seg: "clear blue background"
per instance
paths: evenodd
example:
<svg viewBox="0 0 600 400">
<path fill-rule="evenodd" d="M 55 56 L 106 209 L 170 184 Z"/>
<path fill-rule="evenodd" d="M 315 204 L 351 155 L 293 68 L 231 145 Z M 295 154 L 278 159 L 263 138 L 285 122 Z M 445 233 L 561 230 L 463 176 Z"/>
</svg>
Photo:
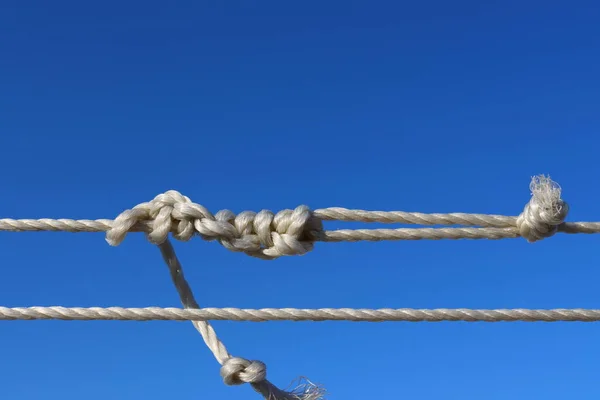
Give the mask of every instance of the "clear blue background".
<svg viewBox="0 0 600 400">
<path fill-rule="evenodd" d="M 473 212 L 517 215 L 529 199 L 529 177 L 546 172 L 559 182 L 572 209 L 568 220 L 599 220 L 600 5 L 595 1 L 476 1 L 381 2 L 347 1 L 309 2 L 3 1 L 0 10 L 0 138 L 2 181 L 0 216 L 16 218 L 109 218 L 168 189 L 175 189 L 215 212 L 225 207 L 234 211 L 293 208 L 298 205 L 432 212 Z M 217 307 L 341 307 L 600 308 L 598 236 L 560 235 L 533 245 L 523 240 L 318 244 L 311 254 L 265 262 L 199 240 L 174 244 L 201 305 Z M 266 362 L 271 380 L 283 388 L 301 374 L 328 387 L 332 399 L 599 399 L 600 324 L 554 323 L 265 323 L 217 322 L 214 327 L 233 354 Z M 197 399 L 257 399 L 250 387 L 226 387 L 219 378 L 219 367 L 189 322 L 98 322 L 0 322 L 0 383 L 3 400 L 117 400 L 182 398 Z M 180 306 L 157 249 L 140 234 L 131 234 L 120 247 L 108 247 L 102 234 L 42 233 L 0 233 L 0 304 L 7 306 Z M 327 229 L 359 225 L 326 223 Z"/>
</svg>

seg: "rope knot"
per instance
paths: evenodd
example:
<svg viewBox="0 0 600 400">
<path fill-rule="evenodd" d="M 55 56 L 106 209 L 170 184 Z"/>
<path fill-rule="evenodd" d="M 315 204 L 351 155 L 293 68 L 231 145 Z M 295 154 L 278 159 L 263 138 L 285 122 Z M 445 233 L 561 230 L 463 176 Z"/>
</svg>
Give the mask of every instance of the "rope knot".
<svg viewBox="0 0 600 400">
<path fill-rule="evenodd" d="M 533 177 L 530 187 L 532 194 L 531 199 L 517 219 L 516 224 L 519 231 L 520 235 L 530 242 L 534 242 L 554 235 L 557 231 L 559 225 L 563 223 L 569 211 L 569 207 L 567 203 L 561 199 L 561 189 L 559 185 L 548 177 L 542 176 Z"/>
<path fill-rule="evenodd" d="M 122 213 L 114 220 L 112 228 L 108 230 L 106 238 L 110 245 L 117 245 L 123 241 L 128 231 L 135 227 L 146 230 L 149 241 L 155 244 L 162 244 L 167 238 L 170 231 L 177 240 L 187 241 L 196 233 L 206 240 L 216 240 L 229 250 L 243 252 L 249 255 L 265 259 L 273 259 L 286 255 L 302 255 L 313 249 L 316 233 L 323 230 L 321 220 L 315 217 L 307 206 L 300 206 L 293 210 L 284 210 L 275 214 L 270 211 L 264 210 L 257 213 L 246 211 L 237 215 L 228 210 L 223 210 L 214 215 L 201 205 L 194 203 L 187 197 L 175 191 L 171 190 L 155 197 L 152 201 L 140 204 Z"/>
<path fill-rule="evenodd" d="M 147 233 L 147 237 L 152 243 L 157 244 L 163 243 L 167 239 L 169 232 L 172 232 L 175 238 L 185 241 L 190 239 L 194 233 L 193 221 L 188 218 L 181 211 L 185 206 L 192 203 L 190 199 L 176 191 L 171 190 L 157 196 L 149 203 L 148 218 L 151 222 L 149 231 Z"/>
<path fill-rule="evenodd" d="M 266 380 L 266 365 L 260 361 L 252 361 L 237 357 L 233 357 L 226 360 L 223 364 L 220 370 L 221 375 L 225 384 L 230 385 L 240 385 L 246 383 L 258 383 Z"/>
</svg>

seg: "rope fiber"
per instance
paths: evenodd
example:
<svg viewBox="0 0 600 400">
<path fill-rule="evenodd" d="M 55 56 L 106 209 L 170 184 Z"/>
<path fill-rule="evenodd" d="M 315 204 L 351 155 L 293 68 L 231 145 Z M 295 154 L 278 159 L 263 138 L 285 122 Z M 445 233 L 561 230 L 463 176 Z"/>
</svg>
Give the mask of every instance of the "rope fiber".
<svg viewBox="0 0 600 400">
<path fill-rule="evenodd" d="M 395 321 L 421 322 L 462 321 L 470 322 L 533 321 L 554 322 L 560 321 L 583 322 L 600 321 L 600 310 L 580 309 L 556 309 L 548 310 L 514 309 L 477 310 L 471 309 L 318 309 L 274 309 L 200 308 L 184 276 L 182 267 L 168 238 L 186 241 L 196 236 L 209 241 L 217 241 L 229 250 L 268 260 L 291 255 L 303 255 L 314 249 L 314 242 L 467 239 L 501 239 L 522 237 L 532 243 L 559 233 L 600 233 L 600 222 L 565 222 L 569 209 L 568 204 L 562 200 L 560 187 L 547 176 L 535 176 L 530 183 L 531 197 L 519 216 L 510 216 L 460 213 L 431 214 L 396 211 L 373 211 L 330 208 L 312 210 L 303 205 L 276 213 L 266 210 L 258 212 L 245 211 L 237 215 L 226 209 L 215 214 L 176 191 L 170 190 L 123 212 L 114 219 L 81 220 L 65 219 L 0 219 L 0 231 L 22 232 L 33 231 L 106 232 L 106 241 L 113 246 L 121 244 L 129 232 L 144 232 L 149 241 L 159 247 L 184 308 L 132 308 L 0 307 L 0 320 L 128 320 L 141 321 L 158 320 L 191 321 L 221 366 L 221 377 L 226 385 L 249 384 L 267 400 L 320 400 L 325 398 L 325 389 L 306 380 L 290 390 L 281 390 L 267 380 L 265 363 L 231 356 L 208 321 L 213 320 L 253 321 L 355 321 L 372 322 Z M 415 224 L 434 227 L 383 229 L 324 230 L 323 221 L 342 221 Z"/>
<path fill-rule="evenodd" d="M 431 214 L 390 211 L 351 210 L 338 207 L 312 210 L 303 205 L 291 210 L 283 210 L 275 214 L 267 209 L 257 212 L 245 211 L 236 215 L 228 210 L 222 210 L 214 215 L 203 206 L 192 202 L 189 198 L 173 190 L 157 196 L 152 201 L 140 204 L 123 212 L 115 219 L 82 220 L 60 219 L 0 219 L 0 230 L 17 232 L 32 231 L 105 232 L 108 244 L 115 246 L 121 243 L 129 232 L 144 231 L 151 242 L 158 245 L 164 242 L 170 233 L 178 240 L 186 241 L 195 236 L 211 241 L 216 240 L 228 249 L 264 259 L 275 259 L 282 256 L 302 255 L 312 250 L 315 242 L 407 240 L 476 239 L 499 239 L 523 237 L 531 243 L 552 236 L 557 232 L 590 234 L 600 232 L 600 222 L 586 222 L 568 223 L 564 222 L 569 209 L 568 204 L 562 200 L 560 187 L 547 176 L 535 176 L 530 185 L 532 197 L 519 216 L 509 216 L 459 213 Z M 342 221 L 416 224 L 425 225 L 463 225 L 458 227 L 334 230 L 323 230 L 323 221 Z"/>
<path fill-rule="evenodd" d="M 151 307 L 144 308 L 100 307 L 83 308 L 79 307 L 68 308 L 63 307 L 0 307 L 0 320 L 77 320 L 81 321 L 102 320 L 137 321 L 197 321 L 220 320 L 261 322 L 272 321 L 311 321 L 315 322 L 328 321 L 377 322 L 403 321 L 410 322 L 438 322 L 449 321 L 482 322 L 600 322 L 600 310 L 596 309 L 466 309 L 412 309 L 408 308 L 396 309 L 361 309 L 341 308 L 303 309 L 286 308 L 278 309 L 271 308 L 259 309 L 221 308 L 186 309 Z"/>
</svg>

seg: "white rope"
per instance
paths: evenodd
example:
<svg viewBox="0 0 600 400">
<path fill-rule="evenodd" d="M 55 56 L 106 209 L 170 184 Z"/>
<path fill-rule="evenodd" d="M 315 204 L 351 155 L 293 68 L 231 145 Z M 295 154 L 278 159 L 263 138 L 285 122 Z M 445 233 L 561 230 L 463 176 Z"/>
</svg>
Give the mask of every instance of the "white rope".
<svg viewBox="0 0 600 400">
<path fill-rule="evenodd" d="M 558 232 L 573 233 L 600 233 L 600 222 L 564 223 L 569 207 L 560 197 L 561 193 L 560 187 L 548 177 L 538 176 L 533 178 L 530 186 L 532 197 L 519 216 L 509 216 L 459 213 L 439 214 L 354 210 L 339 208 L 328 208 L 312 211 L 306 206 L 300 206 L 293 210 L 284 210 L 275 214 L 265 209 L 257 213 L 246 211 L 236 215 L 228 210 L 223 210 L 214 215 L 204 207 L 175 191 L 169 191 L 120 214 L 115 220 L 27 219 L 0 219 L 0 230 L 11 231 L 39 231 L 106 232 L 108 244 L 119 245 L 130 231 L 144 231 L 152 243 L 159 244 L 165 241 L 170 232 L 176 239 L 186 241 L 197 235 L 206 240 L 217 240 L 228 249 L 264 259 L 274 259 L 284 255 L 301 255 L 311 251 L 316 241 L 334 242 L 349 241 L 472 239 L 499 239 L 523 237 L 532 242 L 551 236 Z M 323 229 L 322 221 L 346 221 L 435 225 L 462 225 L 463 227 L 333 230 L 328 231 Z"/>
<path fill-rule="evenodd" d="M 311 211 L 306 205 L 274 214 L 266 209 L 257 213 L 246 211 L 236 215 L 227 209 L 214 214 L 176 191 L 169 191 L 121 213 L 115 220 L 27 219 L 0 219 L 0 231 L 39 231 L 106 232 L 106 241 L 113 246 L 120 244 L 129 232 L 144 231 L 151 242 L 159 246 L 185 309 L 66 308 L 60 307 L 0 308 L 0 319 L 9 320 L 55 319 L 88 320 L 96 319 L 133 320 L 191 320 L 221 366 L 221 375 L 227 385 L 249 384 L 267 400 L 323 400 L 324 389 L 308 382 L 291 391 L 282 391 L 266 380 L 266 367 L 264 363 L 231 356 L 209 323 L 208 319 L 222 319 L 252 321 L 283 320 L 307 320 L 316 321 L 335 320 L 379 322 L 384 321 L 490 321 L 600 321 L 600 310 L 579 309 L 531 310 L 524 309 L 502 310 L 439 309 L 433 310 L 399 309 L 363 310 L 349 309 L 326 309 L 312 310 L 278 309 L 247 310 L 235 309 L 200 309 L 185 278 L 180 264 L 168 239 L 169 234 L 179 240 L 186 241 L 197 235 L 206 240 L 217 240 L 228 249 L 264 259 L 273 259 L 286 255 L 303 255 L 313 249 L 315 242 L 445 239 L 497 239 L 521 237 L 533 242 L 549 237 L 558 232 L 573 233 L 600 233 L 600 222 L 564 223 L 569 207 L 561 198 L 561 188 L 546 176 L 533 177 L 530 187 L 533 196 L 518 217 L 508 216 L 460 213 L 440 214 L 354 210 L 330 208 Z M 463 225 L 459 227 L 335 230 L 323 230 L 323 222 L 332 220 L 430 225 Z"/>
<path fill-rule="evenodd" d="M 324 389 L 308 381 L 290 391 L 284 391 L 278 388 L 266 379 L 266 366 L 263 362 L 236 357 L 230 355 L 224 345 L 218 338 L 214 329 L 206 320 L 193 320 L 192 323 L 201 335 L 206 345 L 211 351 L 221 366 L 221 375 L 225 384 L 230 385 L 237 385 L 248 383 L 267 400 L 319 400 L 323 398 Z M 186 280 L 180 263 L 170 242 L 166 240 L 158 245 L 163 258 L 169 268 L 172 280 L 177 290 L 183 305 L 186 309 L 200 309 L 196 301 L 189 285 Z"/>
<path fill-rule="evenodd" d="M 97 307 L 86 308 L 76 307 L 71 308 L 61 307 L 18 307 L 12 308 L 0 307 L 0 320 L 76 320 L 81 321 L 104 320 L 133 321 L 197 321 L 220 320 L 261 322 L 272 321 L 311 321 L 315 322 L 330 321 L 375 322 L 441 322 L 445 321 L 484 322 L 595 322 L 600 321 L 600 309 L 422 309 L 403 308 L 399 309 L 363 309 L 341 308 L 303 309 L 288 308 L 276 309 L 272 308 L 256 309 L 220 308 L 187 309 L 150 307 L 145 308 Z"/>
</svg>

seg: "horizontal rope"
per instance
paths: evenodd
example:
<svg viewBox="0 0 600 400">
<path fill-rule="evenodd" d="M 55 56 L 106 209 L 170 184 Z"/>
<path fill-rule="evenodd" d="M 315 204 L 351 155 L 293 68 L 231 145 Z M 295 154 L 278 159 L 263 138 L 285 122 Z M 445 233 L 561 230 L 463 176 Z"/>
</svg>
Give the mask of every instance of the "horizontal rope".
<svg viewBox="0 0 600 400">
<path fill-rule="evenodd" d="M 85 219 L 76 220 L 72 219 L 15 219 L 5 218 L 0 220 L 0 231 L 19 232 L 35 232 L 48 231 L 77 233 L 82 232 L 107 232 L 114 226 L 114 220 L 106 219 L 89 220 Z M 408 235 L 428 239 L 427 233 L 433 229 L 449 232 L 466 232 L 451 235 L 457 237 L 461 235 L 465 238 L 470 238 L 474 236 L 478 238 L 485 238 L 498 235 L 498 232 L 511 232 L 504 237 L 519 237 L 520 235 L 515 225 L 505 225 L 501 221 L 495 226 L 491 224 L 478 228 L 409 228 L 387 229 L 380 228 L 374 229 L 361 229 L 349 230 L 345 229 L 335 230 L 326 230 L 321 234 L 315 235 L 315 240 L 322 241 L 337 241 L 338 236 L 348 232 L 356 232 L 367 231 L 383 237 L 388 236 L 385 240 L 394 240 L 395 236 L 386 232 L 404 232 Z M 582 233 L 591 234 L 600 233 L 600 222 L 567 222 L 557 225 L 557 231 L 565 233 Z M 133 226 L 129 232 L 149 232 L 152 225 L 150 221 L 144 221 Z M 454 214 L 430 214 L 440 216 L 439 222 L 428 225 L 444 225 L 443 216 L 449 216 Z M 389 212 L 356 210 L 345 210 L 349 212 L 370 213 L 376 214 Z M 384 221 L 343 219 L 337 221 L 386 222 Z M 497 216 L 509 220 L 515 220 L 519 217 Z M 481 214 L 459 214 L 463 216 L 473 215 L 478 217 L 473 222 L 477 221 Z M 476 226 L 476 223 L 460 223 L 466 225 Z M 387 223 L 399 222 L 401 221 L 387 221 Z M 417 215 L 425 215 L 421 213 L 413 213 Z M 362 234 L 357 237 L 367 237 Z M 412 214 L 403 212 L 403 214 Z"/>
<path fill-rule="evenodd" d="M 546 176 L 537 176 L 532 179 L 530 186 L 532 196 L 519 216 L 456 213 L 442 214 L 413 213 L 398 211 L 372 211 L 329 208 L 312 211 L 305 205 L 276 213 L 266 210 L 258 212 L 245 211 L 237 215 L 226 209 L 215 214 L 176 191 L 168 191 L 121 213 L 114 220 L 30 219 L 0 219 L 0 231 L 36 231 L 105 232 L 108 244 L 115 246 L 121 243 L 130 231 L 143 231 L 150 242 L 158 245 L 184 308 L 74 308 L 56 307 L 0 308 L 0 320 L 130 320 L 139 321 L 162 320 L 191 321 L 221 366 L 220 372 L 225 385 L 237 385 L 248 383 L 267 400 L 324 400 L 325 389 L 308 381 L 289 391 L 281 390 L 267 379 L 266 365 L 260 361 L 231 356 L 208 320 L 256 321 L 336 321 L 373 322 L 396 321 L 420 322 L 463 321 L 469 322 L 534 321 L 554 322 L 563 321 L 600 322 L 600 310 L 572 309 L 537 310 L 519 309 L 474 310 L 470 309 L 290 309 L 262 309 L 210 308 L 200 309 L 184 276 L 182 267 L 168 239 L 169 235 L 184 242 L 197 235 L 206 240 L 215 240 L 230 250 L 265 259 L 273 259 L 286 255 L 302 255 L 312 250 L 315 242 L 445 239 L 497 239 L 523 237 L 531 243 L 552 236 L 557 232 L 576 233 L 600 233 L 600 222 L 565 223 L 570 206 L 561 199 L 561 188 Z M 460 227 L 324 230 L 323 221 L 344 221 L 415 224 L 424 225 L 458 225 Z"/>
<path fill-rule="evenodd" d="M 436 213 L 428 214 L 415 212 L 387 211 L 377 211 L 355 210 L 335 207 L 337 208 L 318 209 L 312 212 L 315 217 L 325 221 L 362 222 L 369 223 L 398 223 L 424 225 L 455 225 L 489 227 L 504 228 L 516 226 L 517 216 L 510 216 L 458 213 L 450 213 L 446 214 Z M 12 219 L 0 219 L 0 230 L 16 232 L 23 231 L 54 231 L 77 232 L 106 232 L 113 228 L 115 220 L 107 219 L 98 219 L 94 220 L 84 219 L 75 220 L 71 219 Z M 152 228 L 152 221 L 141 221 L 130 228 L 130 232 L 149 232 Z M 596 229 L 600 229 L 600 223 L 595 223 Z"/>
<path fill-rule="evenodd" d="M 178 240 L 188 240 L 197 235 L 206 240 L 216 240 L 230 250 L 265 259 L 274 259 L 284 255 L 302 255 L 312 250 L 314 242 L 341 242 L 407 240 L 478 239 L 499 239 L 524 237 L 531 243 L 551 236 L 558 232 L 571 233 L 600 233 L 600 222 L 564 222 L 569 209 L 569 205 L 560 198 L 561 190 L 557 184 L 545 176 L 537 176 L 532 179 L 530 187 L 532 196 L 520 216 L 512 216 L 460 213 L 426 213 L 395 211 L 372 211 L 334 207 L 311 211 L 307 206 L 300 206 L 293 210 L 283 210 L 275 214 L 267 210 L 257 212 L 245 211 L 236 215 L 228 210 L 222 210 L 214 215 L 201 205 L 175 191 L 169 191 L 123 212 L 115 219 L 82 220 L 64 219 L 0 219 L 0 230 L 17 232 L 30 231 L 105 232 L 110 245 L 117 245 L 123 241 L 128 232 L 145 232 L 151 243 L 162 244 L 171 233 Z M 440 227 L 381 229 L 353 229 L 323 230 L 323 221 L 342 221 L 415 224 L 428 226 L 435 225 L 462 225 L 458 227 Z"/>
<path fill-rule="evenodd" d="M 428 240 L 454 239 L 497 239 L 516 238 L 521 236 L 516 227 L 505 227 L 503 228 L 408 228 L 386 229 L 382 228 L 374 229 L 344 229 L 323 231 L 314 235 L 314 240 L 325 242 L 362 241 Z M 70 232 L 105 232 L 111 229 L 114 221 L 109 219 L 89 220 L 51 219 L 0 219 L 0 231 L 21 232 L 57 231 Z M 572 223 L 563 223 L 557 226 L 557 232 L 573 234 L 579 233 L 588 234 L 595 234 L 600 233 L 600 222 L 576 222 Z M 148 232 L 150 222 L 138 223 L 129 231 L 134 232 Z M 513 219 L 517 217 L 504 217 Z M 374 214 L 380 211 L 373 211 Z"/>
<path fill-rule="evenodd" d="M 593 322 L 600 321 L 600 309 L 594 309 L 426 309 L 413 309 L 409 308 L 393 309 L 363 309 L 341 308 L 304 309 L 286 308 L 277 309 L 271 308 L 255 309 L 221 308 L 186 309 L 150 307 L 145 308 L 97 307 L 84 308 L 78 307 L 69 308 L 63 307 L 18 307 L 12 308 L 0 307 L 0 320 L 77 320 L 81 321 L 102 320 L 137 321 L 197 321 L 220 320 L 261 322 L 272 321 L 315 321 L 390 322 L 396 321 L 415 322 L 434 322 L 453 321 L 476 322 Z"/>
</svg>

